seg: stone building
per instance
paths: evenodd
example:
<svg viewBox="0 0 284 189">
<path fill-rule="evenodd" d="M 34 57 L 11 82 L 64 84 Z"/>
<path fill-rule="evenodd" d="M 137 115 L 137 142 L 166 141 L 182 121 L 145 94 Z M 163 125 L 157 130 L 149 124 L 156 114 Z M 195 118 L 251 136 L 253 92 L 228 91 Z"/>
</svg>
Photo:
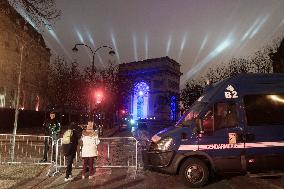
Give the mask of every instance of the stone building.
<svg viewBox="0 0 284 189">
<path fill-rule="evenodd" d="M 0 82 L 0 107 L 5 108 L 15 108 L 18 85 L 19 74 L 21 71 L 20 100 L 20 108 L 28 110 L 43 110 L 46 105 L 46 97 L 45 97 L 47 85 L 47 75 L 50 58 L 50 51 L 46 46 L 42 36 L 28 23 L 24 19 L 21 15 L 16 12 L 9 4 L 7 0 L 1 0 L 0 7 Z"/>
<path fill-rule="evenodd" d="M 180 71 L 180 64 L 168 57 L 160 57 L 162 58 L 149 59 L 142 61 L 119 64 L 119 76 L 121 83 L 120 89 L 123 97 L 122 106 L 132 115 L 134 119 L 152 119 L 169 121 L 177 119 L 178 112 L 179 88 L 181 72 Z"/>
</svg>

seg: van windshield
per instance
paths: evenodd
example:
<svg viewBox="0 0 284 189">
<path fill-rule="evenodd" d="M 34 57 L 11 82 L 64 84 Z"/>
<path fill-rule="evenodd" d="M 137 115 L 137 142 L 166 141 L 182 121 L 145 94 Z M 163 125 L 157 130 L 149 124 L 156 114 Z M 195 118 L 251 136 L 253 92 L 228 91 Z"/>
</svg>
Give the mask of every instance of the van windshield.
<svg viewBox="0 0 284 189">
<path fill-rule="evenodd" d="M 180 127 L 184 126 L 188 126 L 188 123 L 194 121 L 199 114 L 205 107 L 207 103 L 199 101 L 196 101 L 190 108 L 189 110 L 188 110 L 184 113 L 176 124 L 176 126 Z"/>
</svg>

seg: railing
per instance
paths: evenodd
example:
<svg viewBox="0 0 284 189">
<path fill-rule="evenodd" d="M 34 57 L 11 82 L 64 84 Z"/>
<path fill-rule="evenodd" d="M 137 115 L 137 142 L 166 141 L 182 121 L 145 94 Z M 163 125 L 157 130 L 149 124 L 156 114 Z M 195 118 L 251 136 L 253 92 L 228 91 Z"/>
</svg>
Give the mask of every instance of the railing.
<svg viewBox="0 0 284 189">
<path fill-rule="evenodd" d="M 100 138 L 100 143 L 98 146 L 98 156 L 95 167 L 117 167 L 121 168 L 126 167 L 131 167 L 137 169 L 138 163 L 138 155 L 137 151 L 138 141 L 133 137 L 112 137 L 108 138 Z M 56 167 L 56 173 L 60 167 L 66 167 L 66 162 L 65 157 L 62 152 L 62 139 L 58 139 L 56 147 L 56 159 L 55 163 Z M 80 154 L 76 154 L 74 162 L 77 167 L 82 167 L 82 161 L 80 161 Z"/>
<path fill-rule="evenodd" d="M 53 175 L 59 171 L 59 168 L 66 167 L 66 161 L 64 156 L 62 152 L 62 138 L 55 141 L 52 141 L 51 137 L 47 136 L 27 135 L 16 135 L 15 152 L 14 162 L 12 162 L 10 158 L 10 149 L 11 149 L 13 134 L 0 134 L 0 163 L 22 163 L 38 164 L 42 164 L 41 160 L 43 159 L 45 144 L 45 140 L 48 140 L 49 144 L 48 157 L 48 161 L 44 164 L 53 164 L 56 171 L 52 171 Z M 137 169 L 138 165 L 138 141 L 133 137 L 112 137 L 108 138 L 100 138 L 100 143 L 98 146 L 98 156 L 95 167 L 107 167 L 111 168 L 118 167 L 122 168 L 124 167 Z M 82 167 L 82 162 L 80 159 L 80 154 L 76 154 L 73 166 L 75 163 L 77 167 Z M 52 159 L 53 146 L 55 146 L 55 159 Z M 55 145 L 52 143 L 55 142 Z"/>
<path fill-rule="evenodd" d="M 45 145 L 44 144 L 44 143 L 46 139 L 49 145 L 48 158 L 46 164 L 50 164 L 53 160 L 52 157 L 53 147 L 51 137 L 47 136 L 27 135 L 16 135 L 15 138 L 15 146 L 14 161 L 12 162 L 11 159 L 11 150 L 13 135 L 11 134 L 0 134 L 0 163 L 32 163 L 34 164 L 41 163 L 40 161 L 43 159 Z"/>
</svg>

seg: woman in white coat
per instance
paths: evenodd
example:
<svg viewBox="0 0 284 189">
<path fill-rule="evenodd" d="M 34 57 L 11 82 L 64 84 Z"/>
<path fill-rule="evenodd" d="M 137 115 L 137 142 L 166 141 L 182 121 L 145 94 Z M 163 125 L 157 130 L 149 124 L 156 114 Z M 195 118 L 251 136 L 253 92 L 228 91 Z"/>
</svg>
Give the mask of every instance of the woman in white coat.
<svg viewBox="0 0 284 189">
<path fill-rule="evenodd" d="M 82 139 L 81 137 L 82 143 L 82 152 L 83 164 L 82 179 L 84 179 L 86 175 L 86 170 L 88 165 L 89 169 L 89 179 L 93 178 L 95 173 L 94 169 L 94 165 L 97 157 L 98 156 L 97 145 L 98 145 L 100 141 L 98 137 L 98 132 L 93 130 L 94 123 L 93 121 L 89 121 L 86 129 L 82 133 Z"/>
</svg>

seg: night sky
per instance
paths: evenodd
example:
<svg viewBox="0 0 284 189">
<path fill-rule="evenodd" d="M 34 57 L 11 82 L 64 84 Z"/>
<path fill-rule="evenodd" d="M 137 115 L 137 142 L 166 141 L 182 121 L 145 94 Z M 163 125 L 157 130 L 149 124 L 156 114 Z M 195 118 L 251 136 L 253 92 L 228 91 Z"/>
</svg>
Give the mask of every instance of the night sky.
<svg viewBox="0 0 284 189">
<path fill-rule="evenodd" d="M 94 49 L 102 45 L 112 46 L 116 52 L 116 56 L 111 58 L 108 54 L 108 49 L 100 49 L 95 58 L 95 66 L 101 69 L 106 68 L 111 61 L 116 64 L 168 56 L 181 64 L 182 77 L 181 85 L 187 80 L 203 73 L 205 68 L 211 67 L 227 61 L 233 57 L 247 57 L 284 34 L 284 0 L 79 0 L 57 0 L 57 6 L 62 12 L 61 20 L 57 21 L 52 30 L 46 30 L 43 34 L 47 44 L 52 50 L 53 54 L 64 55 L 68 61 L 76 59 L 82 68 L 91 65 L 91 55 L 87 48 L 79 47 L 77 54 L 71 51 L 76 43 L 85 43 Z"/>
</svg>

